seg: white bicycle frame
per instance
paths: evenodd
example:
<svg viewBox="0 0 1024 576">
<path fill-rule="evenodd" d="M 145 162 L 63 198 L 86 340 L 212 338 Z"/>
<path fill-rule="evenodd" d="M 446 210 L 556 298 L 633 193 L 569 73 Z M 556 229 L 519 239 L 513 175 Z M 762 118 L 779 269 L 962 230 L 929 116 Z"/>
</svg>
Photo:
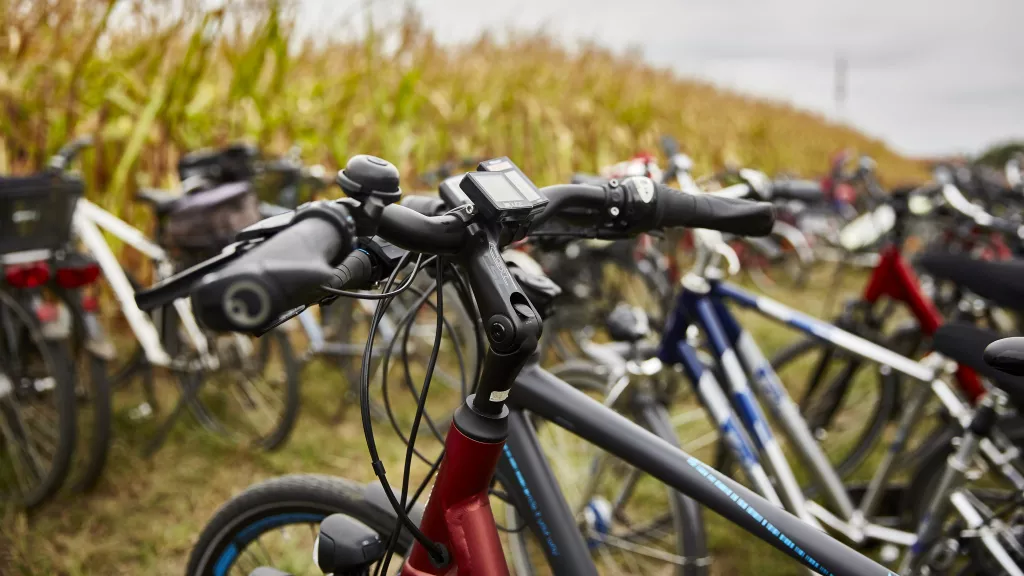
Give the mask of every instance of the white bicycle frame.
<svg viewBox="0 0 1024 576">
<path fill-rule="evenodd" d="M 167 368 L 173 367 L 174 361 L 163 346 L 157 329 L 148 315 L 139 308 L 135 301 L 135 291 L 100 230 L 104 230 L 139 251 L 155 263 L 157 278 L 162 279 L 173 274 L 174 268 L 165 250 L 153 242 L 137 229 L 98 206 L 83 198 L 78 200 L 72 220 L 72 231 L 81 243 L 96 260 L 113 291 L 122 311 L 150 364 Z M 208 368 L 215 369 L 219 364 L 216 356 L 210 353 L 209 343 L 192 313 L 190 301 L 186 298 L 174 300 L 173 305 L 189 339 L 203 362 Z"/>
</svg>

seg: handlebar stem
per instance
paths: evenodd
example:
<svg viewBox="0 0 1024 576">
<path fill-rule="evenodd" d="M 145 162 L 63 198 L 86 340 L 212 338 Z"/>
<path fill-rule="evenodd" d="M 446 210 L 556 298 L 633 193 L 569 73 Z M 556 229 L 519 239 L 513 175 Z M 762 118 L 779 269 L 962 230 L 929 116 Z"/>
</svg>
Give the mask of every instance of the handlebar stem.
<svg viewBox="0 0 1024 576">
<path fill-rule="evenodd" d="M 458 258 L 467 270 L 471 286 L 479 304 L 481 317 L 489 346 L 483 364 L 480 378 L 471 406 L 476 413 L 489 417 L 501 417 L 505 412 L 504 402 L 517 375 L 529 359 L 536 354 L 542 330 L 540 315 L 512 277 L 498 249 L 498 230 L 474 224 L 467 228 L 468 242 Z"/>
</svg>

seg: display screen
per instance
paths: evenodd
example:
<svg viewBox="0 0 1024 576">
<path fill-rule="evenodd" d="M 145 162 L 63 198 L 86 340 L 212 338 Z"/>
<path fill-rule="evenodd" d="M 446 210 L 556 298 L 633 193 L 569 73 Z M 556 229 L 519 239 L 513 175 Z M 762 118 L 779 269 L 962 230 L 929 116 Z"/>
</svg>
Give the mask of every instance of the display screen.
<svg viewBox="0 0 1024 576">
<path fill-rule="evenodd" d="M 502 203 L 514 201 L 523 201 L 523 197 L 509 181 L 503 173 L 474 173 L 474 176 L 481 187 L 490 197 L 494 203 Z"/>
<path fill-rule="evenodd" d="M 506 173 L 505 174 L 509 180 L 521 194 L 525 198 L 532 203 L 541 198 L 533 185 L 529 182 L 519 173 L 515 171 L 511 171 Z"/>
</svg>

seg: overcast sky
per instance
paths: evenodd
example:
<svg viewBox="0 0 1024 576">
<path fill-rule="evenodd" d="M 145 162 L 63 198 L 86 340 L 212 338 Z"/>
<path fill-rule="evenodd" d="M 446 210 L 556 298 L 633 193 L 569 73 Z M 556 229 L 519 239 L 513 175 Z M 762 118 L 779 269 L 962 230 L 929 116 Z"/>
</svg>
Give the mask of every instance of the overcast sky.
<svg viewBox="0 0 1024 576">
<path fill-rule="evenodd" d="M 870 134 L 881 137 L 901 152 L 917 155 L 975 152 L 997 141 L 1024 137 L 1024 0 L 863 0 L 839 2 L 825 0 L 550 0 L 412 0 L 442 42 L 472 41 L 482 30 L 545 29 L 570 44 L 585 37 L 614 49 L 639 47 L 649 62 L 735 90 L 779 99 L 844 120 Z M 302 18 L 323 24 L 352 11 L 354 0 L 303 0 Z M 847 98 L 842 112 L 837 111 L 835 93 L 835 61 L 838 53 L 848 60 Z M 376 0 L 374 13 L 395 13 L 402 5 L 398 1 Z"/>
</svg>

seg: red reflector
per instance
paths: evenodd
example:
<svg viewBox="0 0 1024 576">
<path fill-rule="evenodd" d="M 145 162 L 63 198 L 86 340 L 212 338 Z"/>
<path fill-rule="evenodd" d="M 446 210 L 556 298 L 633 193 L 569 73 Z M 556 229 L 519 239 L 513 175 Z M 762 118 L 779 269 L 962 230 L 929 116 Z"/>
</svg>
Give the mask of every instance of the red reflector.
<svg viewBox="0 0 1024 576">
<path fill-rule="evenodd" d="M 855 202 L 857 194 L 856 190 L 848 184 L 844 183 L 840 183 L 836 188 L 834 192 L 834 199 L 849 204 L 851 204 Z"/>
<path fill-rule="evenodd" d="M 97 279 L 100 273 L 100 267 L 94 261 L 81 266 L 75 267 L 61 267 L 57 269 L 56 276 L 56 282 L 62 287 L 69 289 L 77 288 L 91 284 Z"/>
<path fill-rule="evenodd" d="M 50 269 L 48 264 L 44 260 L 39 262 L 11 265 L 5 267 L 4 271 L 6 282 L 13 287 L 26 289 L 33 288 L 46 284 L 49 280 L 50 276 Z"/>
<path fill-rule="evenodd" d="M 99 308 L 99 304 L 97 298 L 93 296 L 83 296 L 81 303 L 82 307 L 85 312 L 97 312 Z"/>
<path fill-rule="evenodd" d="M 36 314 L 39 321 L 45 324 L 56 320 L 59 316 L 59 310 L 58 306 L 52 303 L 43 302 L 36 306 Z"/>
</svg>

